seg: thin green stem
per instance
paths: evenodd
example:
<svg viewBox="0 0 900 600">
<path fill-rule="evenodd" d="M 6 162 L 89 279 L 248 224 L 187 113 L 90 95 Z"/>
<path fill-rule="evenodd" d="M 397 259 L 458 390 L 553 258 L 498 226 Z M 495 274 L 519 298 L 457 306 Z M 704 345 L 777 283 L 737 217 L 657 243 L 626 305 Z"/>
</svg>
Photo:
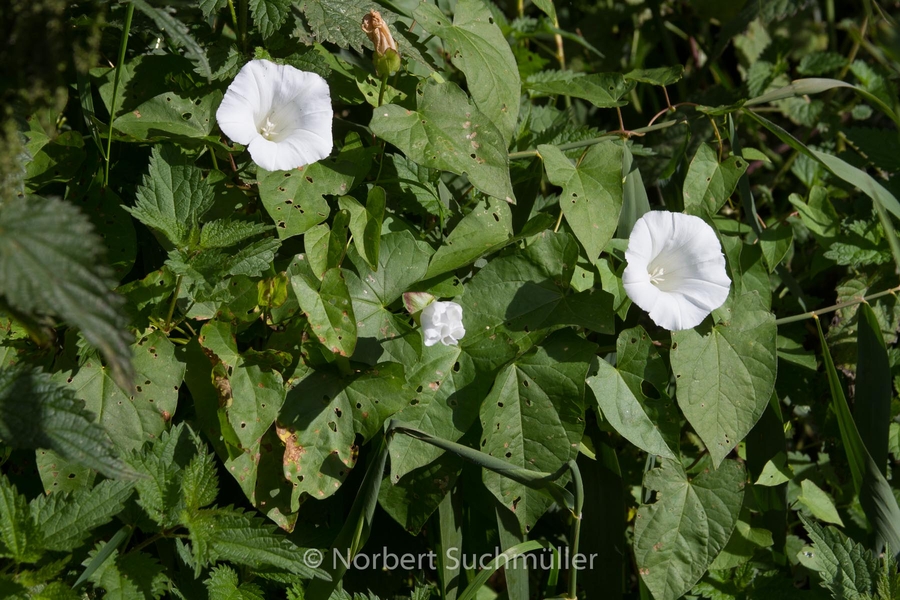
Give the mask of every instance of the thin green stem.
<svg viewBox="0 0 900 600">
<path fill-rule="evenodd" d="M 213 166 L 216 171 L 220 171 L 218 164 L 217 158 L 216 157 L 214 148 L 211 146 L 209 146 L 208 149 L 211 155 Z"/>
<path fill-rule="evenodd" d="M 125 60 L 125 56 L 134 10 L 134 3 L 128 3 L 126 10 L 126 16 L 121 39 L 117 63 L 115 69 L 114 82 L 110 112 L 109 132 L 107 143 L 105 170 L 104 175 L 104 188 L 108 187 L 109 181 L 110 159 L 111 146 L 113 134 L 113 122 L 115 118 L 117 96 L 121 70 Z"/>
<path fill-rule="evenodd" d="M 796 315 L 775 320 L 776 325 L 782 325 L 799 321 L 811 318 L 816 318 L 820 315 L 830 313 L 840 309 L 877 299 L 889 295 L 894 295 L 900 290 L 900 286 L 896 287 L 863 297 L 859 297 L 820 309 Z"/>
<path fill-rule="evenodd" d="M 560 213 L 553 230 L 554 233 L 557 233 L 561 225 L 563 217 L 564 216 L 562 211 L 560 211 Z"/>
<path fill-rule="evenodd" d="M 573 477 L 575 506 L 573 517 L 572 531 L 570 545 L 571 552 L 573 557 L 577 555 L 579 551 L 580 535 L 584 498 L 584 491 L 583 482 L 580 471 L 575 460 L 570 460 L 568 464 Z M 568 591 L 567 598 L 571 600 L 577 600 L 577 579 L 578 569 L 571 565 L 569 570 Z"/>
<path fill-rule="evenodd" d="M 239 0 L 240 12 L 240 28 L 243 52 L 247 52 L 247 42 L 248 4 L 247 0 Z"/>
<path fill-rule="evenodd" d="M 599 143 L 611 137 L 621 137 L 622 131 L 605 132 L 598 137 L 556 146 L 560 150 L 564 151 L 591 146 Z M 685 122 L 684 120 L 672 120 L 633 130 L 629 133 L 640 135 L 651 132 L 664 129 Z M 509 153 L 509 160 L 528 159 L 539 155 L 538 149 Z"/>
<path fill-rule="evenodd" d="M 236 38 L 239 43 L 241 42 L 241 34 L 239 26 L 237 14 L 234 5 L 233 0 L 227 0 L 228 6 L 231 16 L 235 34 Z"/>
<path fill-rule="evenodd" d="M 171 324 L 178 297 L 179 297 L 183 279 L 183 275 L 179 275 L 176 280 L 176 284 L 172 299 L 169 307 L 165 323 L 165 330 L 167 333 L 170 329 Z"/>
</svg>

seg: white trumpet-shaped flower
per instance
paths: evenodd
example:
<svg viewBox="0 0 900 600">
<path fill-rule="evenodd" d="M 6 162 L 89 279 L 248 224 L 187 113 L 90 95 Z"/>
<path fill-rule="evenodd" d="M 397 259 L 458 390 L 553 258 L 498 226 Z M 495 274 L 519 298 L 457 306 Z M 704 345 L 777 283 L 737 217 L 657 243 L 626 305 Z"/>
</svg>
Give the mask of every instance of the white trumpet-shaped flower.
<svg viewBox="0 0 900 600">
<path fill-rule="evenodd" d="M 458 341 L 466 334 L 462 321 L 462 308 L 458 303 L 447 301 L 434 301 L 423 309 L 420 317 L 421 325 L 424 335 L 424 342 L 426 346 L 431 346 L 439 342 L 445 345 L 457 345 Z"/>
<path fill-rule="evenodd" d="M 625 255 L 627 263 L 623 276 L 623 284 L 628 297 L 649 315 L 656 324 L 666 329 L 675 331 L 693 328 L 698 325 L 714 310 L 724 303 L 728 295 L 731 281 L 726 272 L 725 261 L 720 244 L 712 228 L 699 217 L 662 211 L 653 211 L 645 214 L 634 225 Z"/>
<path fill-rule="evenodd" d="M 322 77 L 314 73 L 301 71 L 289 65 L 278 65 L 266 60 L 252 60 L 243 67 L 228 88 L 216 115 L 220 128 L 230 139 L 247 147 L 254 162 L 268 171 L 292 169 L 319 161 L 330 154 L 333 146 L 332 133 L 333 113 L 328 85 Z"/>
</svg>

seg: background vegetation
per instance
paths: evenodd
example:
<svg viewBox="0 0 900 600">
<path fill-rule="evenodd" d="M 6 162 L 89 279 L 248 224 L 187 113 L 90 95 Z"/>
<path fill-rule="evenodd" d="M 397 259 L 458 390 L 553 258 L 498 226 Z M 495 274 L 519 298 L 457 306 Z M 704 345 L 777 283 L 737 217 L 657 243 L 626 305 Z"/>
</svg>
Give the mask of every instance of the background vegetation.
<svg viewBox="0 0 900 600">
<path fill-rule="evenodd" d="M 900 457 L 900 355 L 897 350 L 900 192 L 900 34 L 896 1 L 770 0 L 523 1 L 307 0 L 92 1 L 10 0 L 0 6 L 5 41 L 0 46 L 0 387 L 0 598 L 270 598 L 430 597 L 737 598 L 900 598 L 898 485 L 891 475 Z M 700 215 L 718 231 L 733 283 L 729 301 L 696 329 L 672 334 L 659 328 L 625 296 L 621 281 L 627 237 L 636 219 L 650 208 Z M 215 126 L 215 111 L 240 66 L 255 56 L 325 76 L 335 109 L 333 155 L 298 171 L 263 172 Z M 571 550 L 599 556 L 594 570 L 457 568 L 448 560 L 413 570 L 342 569 L 332 555 L 447 552 L 463 555 Z M 460 302 L 467 332 L 459 347 L 423 346 L 416 318 L 431 297 Z M 381 78 L 360 22 L 373 9 L 381 11 L 400 47 L 401 69 Z"/>
</svg>

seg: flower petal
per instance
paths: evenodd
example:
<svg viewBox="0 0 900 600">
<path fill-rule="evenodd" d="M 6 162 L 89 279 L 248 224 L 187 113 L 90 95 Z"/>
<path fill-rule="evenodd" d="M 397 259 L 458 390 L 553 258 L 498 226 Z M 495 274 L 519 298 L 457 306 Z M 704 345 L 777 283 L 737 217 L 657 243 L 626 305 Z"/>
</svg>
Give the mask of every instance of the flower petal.
<svg viewBox="0 0 900 600">
<path fill-rule="evenodd" d="M 726 271 L 726 263 L 718 240 L 713 229 L 699 217 L 663 211 L 653 211 L 646 214 L 636 222 L 626 252 L 627 266 L 623 275 L 623 285 L 628 296 L 641 308 L 646 311 L 657 325 L 673 331 L 692 328 L 700 324 L 708 314 L 723 304 L 728 296 L 731 282 Z"/>
<path fill-rule="evenodd" d="M 244 65 L 228 88 L 216 114 L 217 121 L 224 134 L 237 143 L 248 145 L 254 138 L 259 136 L 258 124 L 262 117 L 272 109 L 272 83 L 276 77 L 275 64 L 264 60 L 253 60 Z"/>
</svg>

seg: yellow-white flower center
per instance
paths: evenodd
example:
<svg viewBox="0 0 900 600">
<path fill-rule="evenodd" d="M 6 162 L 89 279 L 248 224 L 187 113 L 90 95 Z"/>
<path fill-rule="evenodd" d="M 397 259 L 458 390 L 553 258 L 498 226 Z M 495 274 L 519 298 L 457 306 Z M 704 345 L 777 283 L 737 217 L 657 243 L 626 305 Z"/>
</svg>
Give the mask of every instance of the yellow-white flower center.
<svg viewBox="0 0 900 600">
<path fill-rule="evenodd" d="M 651 283 L 657 286 L 661 283 L 665 281 L 664 274 L 665 276 L 665 271 L 663 267 L 657 266 L 651 270 L 649 274 Z"/>
<path fill-rule="evenodd" d="M 270 118 L 267 115 L 266 120 L 264 125 L 260 127 L 260 134 L 265 138 L 269 140 L 276 136 L 276 124 L 272 122 Z"/>
</svg>

